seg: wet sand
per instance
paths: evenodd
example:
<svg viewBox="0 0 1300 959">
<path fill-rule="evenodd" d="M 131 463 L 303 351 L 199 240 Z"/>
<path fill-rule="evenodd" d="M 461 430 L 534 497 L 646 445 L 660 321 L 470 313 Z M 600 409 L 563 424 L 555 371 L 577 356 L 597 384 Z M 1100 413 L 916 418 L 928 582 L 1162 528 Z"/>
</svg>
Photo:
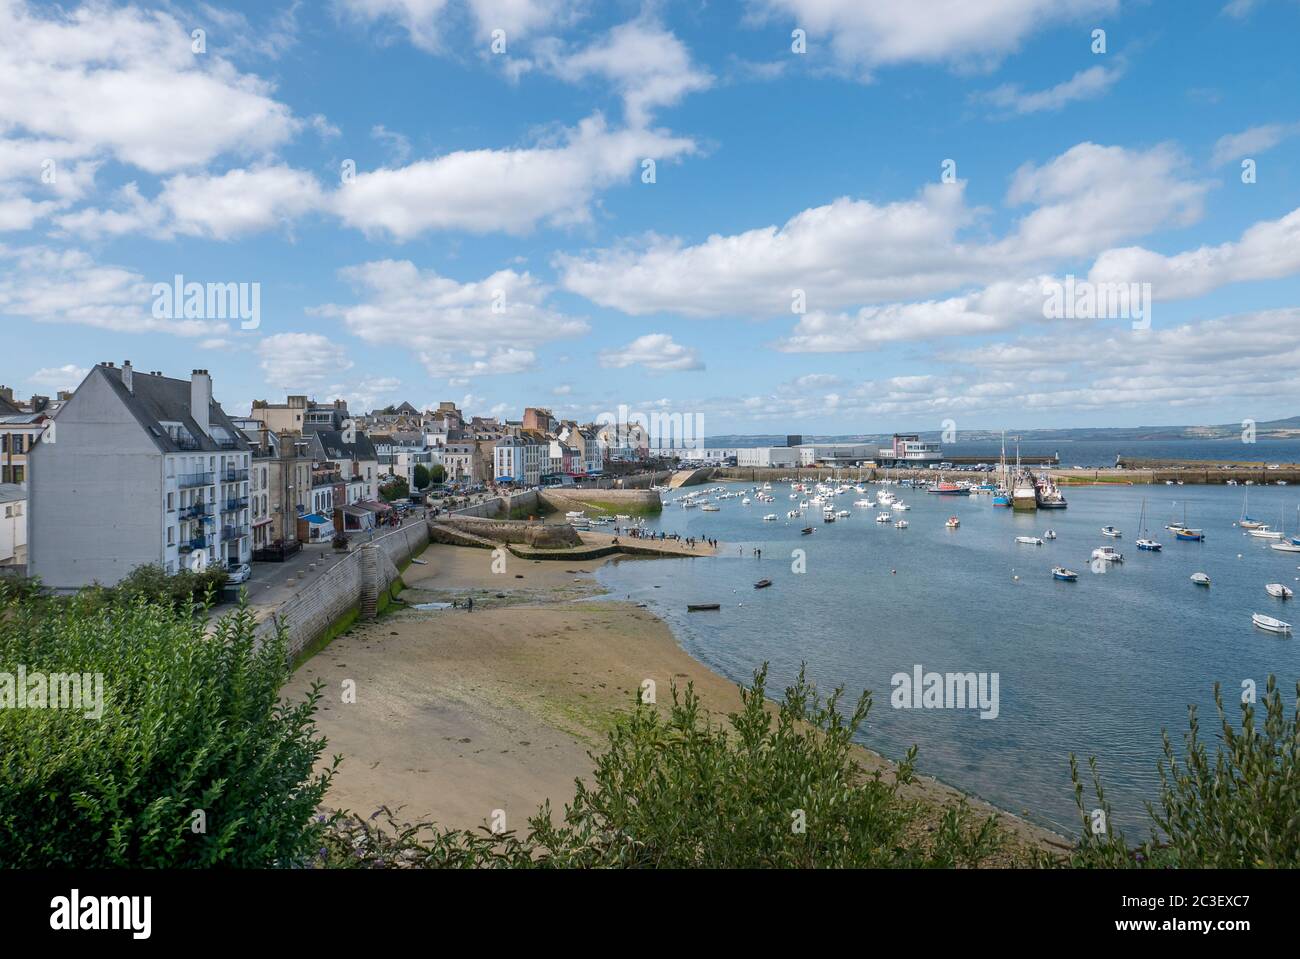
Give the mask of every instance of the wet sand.
<svg viewBox="0 0 1300 959">
<path fill-rule="evenodd" d="M 299 698 L 315 680 L 327 684 L 317 725 L 329 740 L 327 754 L 345 757 L 325 804 L 367 815 L 386 804 L 406 820 L 430 818 L 442 825 L 471 829 L 485 824 L 497 809 L 506 811 L 507 827 L 520 829 L 546 798 L 557 811 L 573 797 L 575 779 L 591 773 L 589 750 L 598 750 L 618 711 L 631 707 L 643 680 L 654 680 L 660 705 L 670 700 L 669 685 L 692 682 L 703 703 L 718 719 L 741 706 L 736 686 L 694 660 L 679 647 L 667 626 L 648 610 L 627 602 L 587 601 L 601 592 L 591 574 L 603 561 L 535 562 L 509 557 L 504 572 L 493 572 L 490 551 L 439 545 L 430 547 L 404 574 L 406 603 L 458 601 L 462 608 L 418 610 L 406 608 L 355 628 L 298 668 L 285 694 Z M 924 780 L 908 793 L 934 806 L 935 817 L 961 794 L 933 780 Z M 1000 817 L 1017 840 L 1040 845 L 1060 838 L 1004 813 Z M 889 762 L 864 749 L 857 758 L 867 770 L 890 767 Z M 356 703 L 341 703 L 342 682 L 355 680 Z M 473 613 L 462 607 L 470 595 L 475 601 Z M 974 800 L 975 809 L 992 809 Z"/>
</svg>

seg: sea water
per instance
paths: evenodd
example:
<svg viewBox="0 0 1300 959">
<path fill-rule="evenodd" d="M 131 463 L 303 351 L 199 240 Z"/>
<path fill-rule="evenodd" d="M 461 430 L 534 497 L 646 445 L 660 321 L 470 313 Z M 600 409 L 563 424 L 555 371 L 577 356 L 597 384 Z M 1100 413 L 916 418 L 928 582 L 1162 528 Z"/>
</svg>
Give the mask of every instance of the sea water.
<svg viewBox="0 0 1300 959">
<path fill-rule="evenodd" d="M 922 772 L 1073 837 L 1080 830 L 1069 779 L 1068 754 L 1097 757 L 1115 822 L 1136 841 L 1149 835 L 1143 802 L 1157 800 L 1162 726 L 1180 748 L 1189 704 L 1198 705 L 1203 738 L 1214 743 L 1213 685 L 1220 682 L 1229 714 L 1237 722 L 1244 683 L 1253 682 L 1262 696 L 1268 673 L 1277 675 L 1290 711 L 1300 664 L 1296 640 L 1256 629 L 1250 614 L 1262 612 L 1300 625 L 1300 608 L 1266 595 L 1264 584 L 1279 581 L 1300 591 L 1300 553 L 1280 553 L 1237 527 L 1247 489 L 1252 517 L 1294 533 L 1300 487 L 1128 486 L 1065 488 L 1069 509 L 1020 513 L 992 506 L 990 496 L 953 497 L 887 486 L 909 505 L 907 530 L 874 521 L 880 510 L 853 507 L 856 490 L 829 500 L 854 515 L 825 525 L 819 507 L 788 520 L 790 484 L 772 483 L 773 503 L 721 500 L 719 513 L 668 504 L 648 528 L 722 541 L 718 557 L 677 560 L 625 560 L 602 567 L 598 577 L 615 598 L 645 602 L 670 625 L 686 652 L 733 681 L 748 681 L 759 664 L 770 663 L 769 695 L 778 695 L 803 663 L 823 690 L 842 684 L 850 698 L 869 688 L 875 699 L 861 742 L 895 760 L 916 743 Z M 894 678 L 919 666 L 924 672 L 997 674 L 999 703 L 995 719 L 968 708 L 893 708 Z M 1151 536 L 1165 545 L 1159 554 L 1137 551 L 1138 521 L 1144 497 Z M 1188 525 L 1205 529 L 1204 543 L 1178 542 L 1164 525 L 1185 515 Z M 1126 562 L 1094 569 L 1090 553 L 1102 544 L 1118 547 Z M 1038 547 L 1016 544 L 1016 535 L 1042 536 L 1051 527 L 1058 536 Z M 1079 582 L 1054 581 L 1050 570 L 1059 564 L 1079 572 Z M 687 613 L 687 603 L 721 602 L 721 612 Z M 1213 585 L 1199 588 L 1188 579 L 1196 571 L 1208 572 Z M 1122 529 L 1119 541 L 1099 534 L 1105 524 Z M 753 589 L 760 577 L 774 580 L 771 589 Z M 960 517 L 959 529 L 943 525 L 949 515 Z M 869 499 L 886 487 L 867 485 Z"/>
</svg>

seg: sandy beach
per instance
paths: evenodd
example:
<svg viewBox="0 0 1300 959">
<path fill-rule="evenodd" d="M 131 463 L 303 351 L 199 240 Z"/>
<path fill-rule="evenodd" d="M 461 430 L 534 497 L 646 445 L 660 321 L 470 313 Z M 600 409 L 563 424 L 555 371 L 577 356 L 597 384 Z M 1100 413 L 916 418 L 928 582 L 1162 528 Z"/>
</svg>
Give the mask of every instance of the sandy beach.
<svg viewBox="0 0 1300 959">
<path fill-rule="evenodd" d="M 385 804 L 405 820 L 432 819 L 445 826 L 472 828 L 483 825 L 497 810 L 505 810 L 508 828 L 520 828 L 547 798 L 556 810 L 573 797 L 575 778 L 587 776 L 593 766 L 588 751 L 598 749 L 617 712 L 630 707 L 643 680 L 654 680 L 660 705 L 670 700 L 669 685 L 692 682 L 704 705 L 719 719 L 740 706 L 736 685 L 695 661 L 679 647 L 667 626 L 648 610 L 626 602 L 590 599 L 601 592 L 591 573 L 605 560 L 576 563 L 527 561 L 509 557 L 505 571 L 493 573 L 491 552 L 437 544 L 404 573 L 406 604 L 457 602 L 458 607 L 421 610 L 407 607 L 352 629 L 299 668 L 284 692 L 298 698 L 317 680 L 326 684 L 318 725 L 329 741 L 327 754 L 342 753 L 344 760 L 326 801 L 329 806 L 368 815 Z M 1060 838 L 1008 814 L 998 814 L 1017 842 L 1059 848 Z M 910 795 L 933 806 L 935 818 L 961 794 L 928 778 L 910 789 Z M 867 770 L 888 767 L 887 761 L 863 748 L 858 759 Z M 356 703 L 340 702 L 345 679 L 356 683 Z M 473 597 L 473 612 L 463 607 Z M 976 809 L 992 808 L 973 800 Z"/>
</svg>

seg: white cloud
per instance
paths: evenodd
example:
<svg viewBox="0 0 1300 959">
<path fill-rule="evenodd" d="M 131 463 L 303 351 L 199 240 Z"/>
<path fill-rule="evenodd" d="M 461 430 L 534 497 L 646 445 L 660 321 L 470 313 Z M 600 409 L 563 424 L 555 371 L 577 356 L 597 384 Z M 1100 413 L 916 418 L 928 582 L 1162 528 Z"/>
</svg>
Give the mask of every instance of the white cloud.
<svg viewBox="0 0 1300 959">
<path fill-rule="evenodd" d="M 166 333 L 183 336 L 214 336 L 231 332 L 225 321 L 194 319 L 162 319 L 152 316 L 153 282 L 123 267 L 99 265 L 85 252 L 73 249 L 58 250 L 45 247 L 0 248 L 0 316 L 27 320 L 38 323 L 75 324 L 122 333 Z"/>
<path fill-rule="evenodd" d="M 154 174 L 196 166 L 228 152 L 256 155 L 285 143 L 300 126 L 287 107 L 273 99 L 271 86 L 253 75 L 240 73 L 212 49 L 198 56 L 191 51 L 190 28 L 166 12 L 91 3 L 66 12 L 57 8 L 42 10 L 21 0 L 3 0 L 0 13 L 0 129 L 18 130 L 70 144 L 77 156 L 109 155 Z"/>
<path fill-rule="evenodd" d="M 891 0 L 750 0 L 750 6 L 761 18 L 779 18 L 789 26 L 807 30 L 811 54 L 820 40 L 828 38 L 833 56 L 841 66 L 867 77 L 877 68 L 908 63 L 942 63 L 964 68 L 990 68 L 1019 48 L 1028 36 L 1049 26 L 1112 13 L 1118 9 L 1118 0 L 935 0 L 924 3 L 895 2 Z"/>
<path fill-rule="evenodd" d="M 1229 283 L 1280 278 L 1300 272 L 1300 207 L 1277 220 L 1258 222 L 1245 230 L 1238 241 L 1202 247 L 1169 257 L 1137 246 L 1108 250 L 1098 257 L 1088 275 L 1093 282 L 1150 282 L 1156 299 L 1194 298 Z"/>
<path fill-rule="evenodd" d="M 89 373 L 89 369 L 71 363 L 58 367 L 42 368 L 33 373 L 27 380 L 34 385 L 53 391 L 73 390 L 82 382 Z"/>
<path fill-rule="evenodd" d="M 1267 151 L 1288 137 L 1300 132 L 1300 124 L 1281 124 L 1276 123 L 1255 126 L 1234 134 L 1224 135 L 1216 141 L 1212 154 L 1212 163 L 1216 167 Z"/>
<path fill-rule="evenodd" d="M 1102 66 L 1098 65 L 1077 72 L 1071 78 L 1045 90 L 1029 92 L 1022 90 L 1017 84 L 1006 84 L 977 96 L 976 99 L 1019 114 L 1028 114 L 1040 112 L 1058 110 L 1072 102 L 1098 97 L 1110 89 L 1121 77 L 1124 71 L 1122 66 Z"/>
<path fill-rule="evenodd" d="M 581 15 L 581 5 L 566 4 L 561 0 L 464 0 L 463 4 L 449 0 L 339 0 L 342 10 L 365 23 L 394 23 L 405 32 L 413 45 L 426 52 L 440 54 L 456 48 L 465 27 L 480 39 L 496 29 L 505 30 L 508 45 L 544 27 L 564 24 Z"/>
<path fill-rule="evenodd" d="M 958 234 L 981 213 L 965 205 L 963 183 L 926 185 L 914 200 L 883 204 L 846 198 L 800 212 L 784 223 L 726 236 L 716 234 L 692 247 L 677 239 L 658 238 L 578 255 L 560 254 L 554 259 L 565 287 L 600 304 L 637 316 L 668 310 L 686 316 L 779 315 L 797 306 L 795 291 L 803 291 L 810 314 L 866 304 L 916 299 L 978 283 L 998 282 L 1010 272 L 1028 274 L 1064 258 L 1094 255 L 1108 246 L 1166 225 L 1190 223 L 1201 214 L 1201 200 L 1209 184 L 1183 178 L 1181 157 L 1170 147 L 1159 146 L 1143 151 L 1081 143 L 1042 166 L 1026 164 L 1015 173 L 1006 199 L 1010 205 L 1033 205 L 1002 240 L 964 242 Z"/>
<path fill-rule="evenodd" d="M 305 389 L 325 383 L 353 366 L 344 348 L 320 334 L 294 332 L 275 334 L 262 338 L 259 346 L 261 367 L 267 384 L 287 390 Z"/>
<path fill-rule="evenodd" d="M 566 81 L 576 83 L 593 77 L 609 84 L 624 97 L 626 119 L 631 126 L 644 127 L 656 108 L 674 105 L 689 93 L 707 89 L 714 78 L 693 64 L 688 49 L 673 33 L 651 20 L 636 20 L 615 27 L 600 40 L 575 53 L 564 52 L 559 41 L 552 39 L 540 45 L 535 60 L 527 66 L 536 66 Z"/>
<path fill-rule="evenodd" d="M 664 162 L 695 152 L 692 141 L 649 130 L 611 130 L 598 114 L 565 131 L 559 144 L 516 149 L 459 151 L 398 168 L 359 173 L 333 195 L 333 206 L 345 223 L 369 233 L 386 233 L 402 241 L 434 229 L 460 229 L 475 233 L 504 232 L 524 235 L 540 223 L 563 225 L 587 222 L 591 218 L 590 203 L 595 192 L 618 182 L 631 180 L 645 157 Z"/>
<path fill-rule="evenodd" d="M 705 367 L 698 355 L 698 351 L 678 344 L 668 334 L 647 334 L 637 338 L 625 346 L 617 349 L 601 351 L 600 362 L 603 367 L 620 369 L 635 365 L 657 372 L 695 370 L 701 370 Z"/>
</svg>

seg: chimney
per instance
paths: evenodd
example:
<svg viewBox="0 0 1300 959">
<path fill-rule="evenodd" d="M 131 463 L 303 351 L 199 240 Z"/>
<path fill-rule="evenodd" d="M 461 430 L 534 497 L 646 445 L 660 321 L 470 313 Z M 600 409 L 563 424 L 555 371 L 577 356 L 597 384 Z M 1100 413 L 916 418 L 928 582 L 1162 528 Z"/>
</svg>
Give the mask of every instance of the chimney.
<svg viewBox="0 0 1300 959">
<path fill-rule="evenodd" d="M 212 398 L 212 382 L 208 371 L 195 369 L 192 373 L 191 386 L 190 414 L 205 436 L 211 437 L 210 409 Z"/>
<path fill-rule="evenodd" d="M 123 384 L 129 393 L 134 393 L 133 384 L 133 368 L 130 360 L 125 360 L 122 365 L 122 371 L 121 375 Z"/>
</svg>

